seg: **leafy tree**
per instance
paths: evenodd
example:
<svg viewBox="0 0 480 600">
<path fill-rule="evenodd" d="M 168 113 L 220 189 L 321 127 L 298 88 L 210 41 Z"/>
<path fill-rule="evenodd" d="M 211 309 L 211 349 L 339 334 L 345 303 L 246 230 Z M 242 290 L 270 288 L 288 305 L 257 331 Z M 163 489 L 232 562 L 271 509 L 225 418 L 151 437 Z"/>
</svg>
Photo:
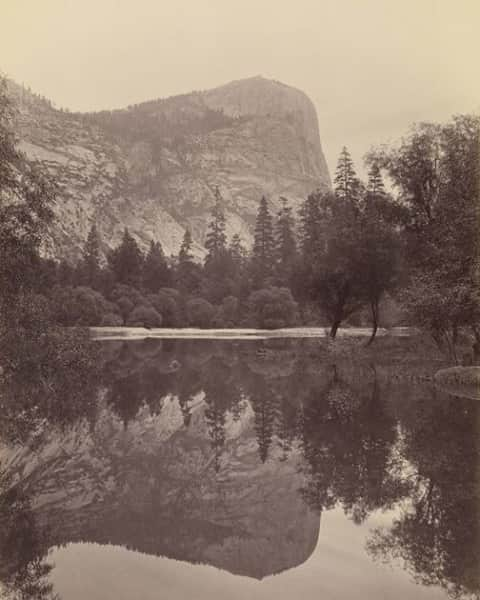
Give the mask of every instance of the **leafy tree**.
<svg viewBox="0 0 480 600">
<path fill-rule="evenodd" d="M 296 323 L 297 315 L 297 304 L 294 300 L 289 289 L 285 288 L 270 287 L 252 292 L 248 299 L 249 313 L 251 319 L 256 327 L 271 329 L 291 326 Z"/>
<path fill-rule="evenodd" d="M 323 251 L 318 262 L 311 263 L 309 291 L 310 296 L 319 306 L 331 325 L 330 336 L 334 339 L 341 323 L 362 306 L 365 300 L 362 285 L 361 259 L 358 250 L 361 244 L 358 198 L 326 195 L 322 197 L 321 210 L 324 231 L 323 246 Z"/>
<path fill-rule="evenodd" d="M 136 306 L 129 315 L 126 323 L 128 326 L 153 328 L 162 326 L 162 316 L 153 307 L 144 305 Z"/>
<path fill-rule="evenodd" d="M 194 298 L 186 302 L 186 312 L 188 323 L 189 325 L 207 329 L 211 324 L 215 311 L 214 307 L 206 300 L 202 298 Z"/>
<path fill-rule="evenodd" d="M 0 259 L 0 315 L 8 319 L 7 314 L 15 310 L 14 297 L 35 290 L 37 269 L 39 264 L 39 249 L 53 219 L 52 207 L 55 197 L 55 185 L 35 164 L 29 162 L 16 146 L 16 140 L 13 130 L 14 111 L 6 91 L 6 82 L 0 79 Z"/>
<path fill-rule="evenodd" d="M 162 288 L 155 294 L 151 294 L 146 297 L 148 301 L 158 313 L 162 315 L 162 327 L 177 327 L 181 325 L 181 315 L 179 303 L 178 293 L 176 294 L 169 293 L 168 288 Z M 169 290 L 174 292 L 177 290 Z"/>
<path fill-rule="evenodd" d="M 233 296 L 226 296 L 223 300 L 217 311 L 214 320 L 214 327 L 222 327 L 231 328 L 238 324 L 239 306 L 239 299 Z"/>
<path fill-rule="evenodd" d="M 125 228 L 122 240 L 119 246 L 110 252 L 108 257 L 108 261 L 116 282 L 138 288 L 140 287 L 144 257 L 135 239 L 132 237 L 127 228 Z"/>
<path fill-rule="evenodd" d="M 402 223 L 410 280 L 404 295 L 414 321 L 428 329 L 440 345 L 448 350 L 453 359 L 457 359 L 455 349 L 459 328 L 471 327 L 480 341 L 478 330 L 480 321 L 479 256 L 479 240 L 478 236 L 480 184 L 480 117 L 468 116 L 455 117 L 450 123 L 439 125 L 426 123 L 416 126 L 399 146 L 371 153 L 370 158 L 386 169 L 398 193 L 398 200 L 405 206 Z"/>
<path fill-rule="evenodd" d="M 65 326 L 97 326 L 101 324 L 104 314 L 115 312 L 115 307 L 109 302 L 98 292 L 86 286 L 72 287 L 66 287 L 56 286 L 52 293 L 52 310 L 56 323 Z"/>
<path fill-rule="evenodd" d="M 397 228 L 391 219 L 392 212 L 390 208 L 392 201 L 386 194 L 382 176 L 378 166 L 375 162 L 370 168 L 369 177 L 360 223 L 359 265 L 362 275 L 362 283 L 371 314 L 372 322 L 372 333 L 368 343 L 370 344 L 375 340 L 380 318 L 380 306 L 382 298 L 386 292 L 391 292 L 398 283 L 400 272 L 400 255 L 401 241 Z"/>
<path fill-rule="evenodd" d="M 119 314 L 111 312 L 106 312 L 108 313 L 104 314 L 100 323 L 100 326 L 105 327 L 119 327 L 124 325 L 124 319 Z"/>
</svg>

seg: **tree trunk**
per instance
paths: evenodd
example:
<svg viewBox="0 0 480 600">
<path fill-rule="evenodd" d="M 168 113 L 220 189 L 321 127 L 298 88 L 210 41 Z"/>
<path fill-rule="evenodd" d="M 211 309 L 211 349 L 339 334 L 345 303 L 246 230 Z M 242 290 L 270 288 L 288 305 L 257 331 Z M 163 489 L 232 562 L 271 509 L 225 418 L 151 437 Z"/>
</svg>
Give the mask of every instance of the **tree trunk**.
<svg viewBox="0 0 480 600">
<path fill-rule="evenodd" d="M 378 324 L 376 320 L 375 320 L 373 324 L 372 331 L 371 335 L 366 345 L 368 346 L 372 344 L 375 339 L 378 328 Z"/>
<path fill-rule="evenodd" d="M 331 327 L 330 333 L 330 337 L 333 339 L 335 339 L 337 332 L 338 329 L 341 323 L 341 320 L 338 319 L 334 321 Z"/>
</svg>

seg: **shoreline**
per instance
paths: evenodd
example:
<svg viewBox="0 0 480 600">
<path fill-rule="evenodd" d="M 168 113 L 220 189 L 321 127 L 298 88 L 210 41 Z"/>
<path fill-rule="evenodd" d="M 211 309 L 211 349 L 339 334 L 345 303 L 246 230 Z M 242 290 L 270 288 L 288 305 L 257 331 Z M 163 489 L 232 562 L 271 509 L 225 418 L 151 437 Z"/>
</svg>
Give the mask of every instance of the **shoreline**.
<svg viewBox="0 0 480 600">
<path fill-rule="evenodd" d="M 329 338 L 329 328 L 319 327 L 300 327 L 269 330 L 250 328 L 233 328 L 229 329 L 215 328 L 210 329 L 190 328 L 157 328 L 149 329 L 141 327 L 88 327 L 89 331 L 93 339 L 101 341 L 112 340 L 141 340 L 150 338 L 159 339 L 220 339 L 243 340 L 259 340 L 277 338 Z M 414 328 L 400 327 L 389 330 L 380 328 L 377 333 L 377 337 L 409 337 L 419 332 Z M 367 337 L 371 335 L 371 328 L 351 327 L 353 328 L 340 328 L 337 333 L 337 338 L 352 338 Z"/>
</svg>

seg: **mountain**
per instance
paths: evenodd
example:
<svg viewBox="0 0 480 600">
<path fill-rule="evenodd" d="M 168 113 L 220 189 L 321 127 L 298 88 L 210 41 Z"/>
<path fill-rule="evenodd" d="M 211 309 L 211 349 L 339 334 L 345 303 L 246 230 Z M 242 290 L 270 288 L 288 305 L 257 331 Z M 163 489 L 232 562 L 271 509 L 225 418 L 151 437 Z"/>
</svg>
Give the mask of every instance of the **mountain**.
<svg viewBox="0 0 480 600">
<path fill-rule="evenodd" d="M 330 178 L 321 145 L 315 108 L 303 92 L 278 82 L 258 77 L 228 83 L 215 89 L 146 102 L 124 109 L 91 113 L 72 113 L 54 108 L 53 104 L 9 80 L 8 90 L 17 107 L 16 126 L 21 148 L 29 159 L 42 162 L 58 183 L 57 218 L 45 247 L 46 255 L 77 259 L 92 222 L 96 224 L 104 243 L 104 251 L 118 242 L 126 225 L 145 249 L 152 238 L 161 241 L 166 254 L 177 253 L 186 227 L 191 228 L 198 258 L 204 254 L 203 244 L 217 184 L 224 200 L 228 235 L 238 232 L 248 246 L 251 242 L 255 216 L 260 196 L 267 195 L 274 211 L 280 206 L 280 195 L 288 198 L 295 209 L 312 190 L 330 188 Z"/>
</svg>

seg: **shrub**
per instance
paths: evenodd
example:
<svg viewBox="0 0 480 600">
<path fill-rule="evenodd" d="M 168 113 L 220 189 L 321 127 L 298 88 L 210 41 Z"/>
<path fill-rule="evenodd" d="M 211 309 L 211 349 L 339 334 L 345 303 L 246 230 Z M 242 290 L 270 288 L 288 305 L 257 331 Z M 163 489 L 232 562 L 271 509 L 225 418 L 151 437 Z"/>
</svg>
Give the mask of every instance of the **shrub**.
<svg viewBox="0 0 480 600">
<path fill-rule="evenodd" d="M 248 300 L 250 318 L 256 327 L 270 329 L 292 326 L 297 322 L 297 304 L 294 300 L 289 289 L 285 288 L 269 287 L 251 293 Z"/>
<path fill-rule="evenodd" d="M 135 306 L 133 302 L 130 298 L 126 297 L 120 297 L 116 302 L 117 307 L 124 322 L 130 313 L 132 312 Z"/>
<path fill-rule="evenodd" d="M 228 296 L 223 299 L 222 303 L 217 310 L 213 320 L 213 325 L 216 327 L 223 327 L 230 328 L 235 327 L 238 323 L 239 301 L 235 296 Z"/>
<path fill-rule="evenodd" d="M 215 311 L 215 307 L 206 300 L 202 298 L 195 298 L 187 301 L 186 308 L 187 318 L 189 325 L 202 328 L 208 328 L 211 324 Z"/>
<path fill-rule="evenodd" d="M 104 315 L 110 312 L 115 312 L 115 307 L 104 298 L 102 294 L 88 287 L 81 286 L 73 288 L 68 286 L 63 288 L 58 286 L 53 291 L 52 295 L 53 311 L 54 317 L 57 323 L 64 326 L 96 326 L 100 324 Z"/>
<path fill-rule="evenodd" d="M 137 289 L 125 284 L 117 284 L 113 289 L 110 295 L 110 299 L 115 302 L 122 298 L 128 298 L 132 302 L 133 306 L 140 305 L 144 297 Z"/>
<path fill-rule="evenodd" d="M 179 325 L 180 321 L 180 311 L 175 297 L 171 294 L 161 289 L 158 293 L 147 296 L 149 302 L 158 313 L 162 315 L 162 322 L 164 327 L 174 327 Z"/>
<path fill-rule="evenodd" d="M 139 305 L 130 314 L 127 320 L 126 325 L 134 327 L 145 327 L 149 328 L 154 327 L 160 327 L 162 324 L 162 317 L 152 306 Z"/>
<path fill-rule="evenodd" d="M 100 324 L 101 326 L 106 327 L 116 327 L 121 326 L 124 324 L 124 320 L 120 315 L 110 312 L 104 315 Z"/>
</svg>

